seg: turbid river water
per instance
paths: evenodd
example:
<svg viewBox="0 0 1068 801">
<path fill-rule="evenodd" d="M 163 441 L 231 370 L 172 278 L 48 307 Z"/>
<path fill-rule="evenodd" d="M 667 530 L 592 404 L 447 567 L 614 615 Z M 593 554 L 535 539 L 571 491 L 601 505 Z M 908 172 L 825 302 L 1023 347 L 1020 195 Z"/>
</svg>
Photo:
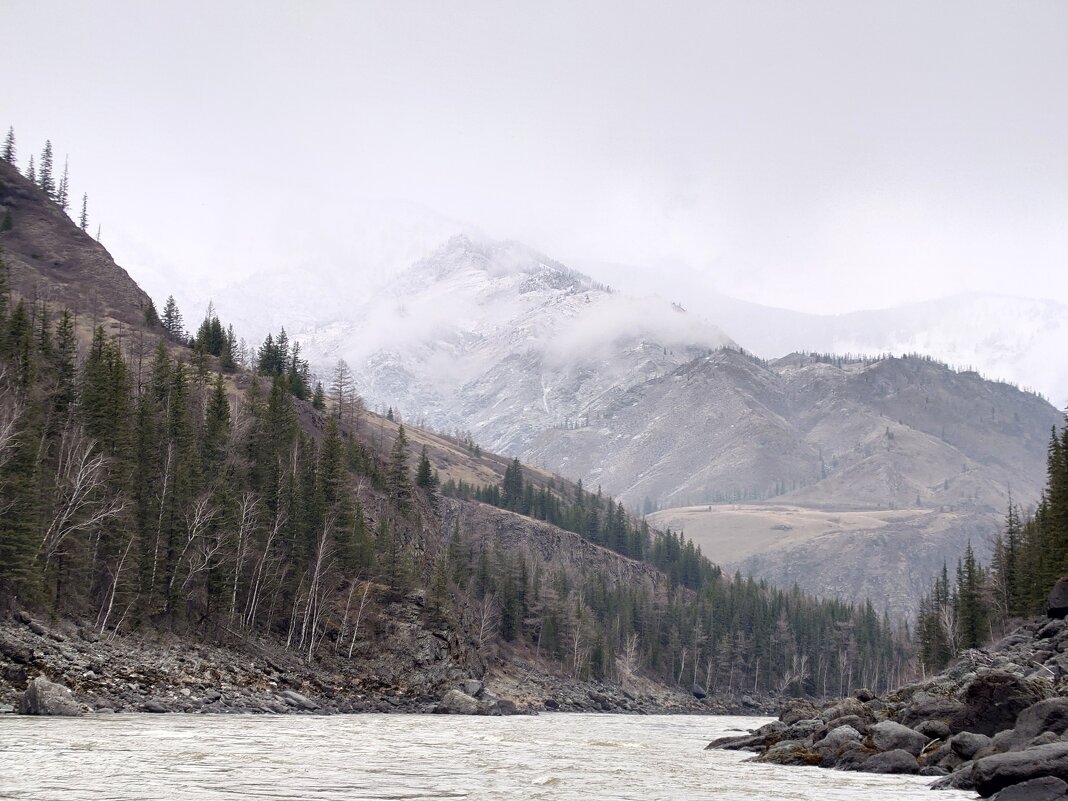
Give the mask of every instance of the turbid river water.
<svg viewBox="0 0 1068 801">
<path fill-rule="evenodd" d="M 710 739 L 767 722 L 762 718 L 545 714 L 535 717 L 479 718 L 404 715 L 302 716 L 123 715 L 71 719 L 0 716 L 0 798 L 52 801 L 236 801 L 240 799 L 349 800 L 362 799 L 552 799 L 556 801 L 687 799 L 795 799 L 807 801 L 911 801 L 946 801 L 974 796 L 953 792 L 930 794 L 925 778 L 879 776 L 805 768 L 744 764 L 745 754 L 702 750 Z"/>
</svg>

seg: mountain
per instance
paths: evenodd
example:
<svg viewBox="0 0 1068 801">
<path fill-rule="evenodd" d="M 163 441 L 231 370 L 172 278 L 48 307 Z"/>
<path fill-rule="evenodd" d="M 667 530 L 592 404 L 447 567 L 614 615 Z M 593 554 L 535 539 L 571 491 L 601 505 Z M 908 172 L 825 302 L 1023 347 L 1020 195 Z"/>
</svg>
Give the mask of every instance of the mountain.
<svg viewBox="0 0 1068 801">
<path fill-rule="evenodd" d="M 764 358 L 776 358 L 795 351 L 852 354 L 913 353 L 930 356 L 959 368 L 973 369 L 990 378 L 1004 380 L 1041 392 L 1059 408 L 1068 407 L 1068 368 L 1061 357 L 1068 334 L 1068 306 L 1053 301 L 1007 295 L 969 293 L 895 307 L 831 315 L 808 314 L 747 302 L 716 293 L 708 293 L 693 300 L 689 305 L 720 325 L 748 349 Z"/>
<path fill-rule="evenodd" d="M 10 272 L 11 287 L 22 296 L 55 306 L 69 308 L 84 321 L 108 326 L 117 330 L 120 324 L 127 327 L 142 325 L 149 298 L 125 270 L 115 264 L 107 250 L 86 233 L 74 225 L 66 213 L 48 199 L 44 192 L 23 178 L 13 166 L 0 158 L 0 219 L 9 214 L 12 224 L 0 240 L 4 259 Z"/>
<path fill-rule="evenodd" d="M 910 613 L 944 560 L 955 561 L 969 540 L 984 557 L 1012 496 L 1026 505 L 1037 500 L 1042 487 L 1050 429 L 1064 423 L 1059 412 L 1039 397 L 921 357 L 848 361 L 796 355 L 766 363 L 730 349 L 685 364 L 671 374 L 630 389 L 614 402 L 590 410 L 591 426 L 579 430 L 545 432 L 531 451 L 534 459 L 551 465 L 566 464 L 590 482 L 596 482 L 633 504 L 673 506 L 651 516 L 654 525 L 683 529 L 713 560 L 784 585 L 847 598 L 878 597 L 893 611 Z"/>
<path fill-rule="evenodd" d="M 338 356 L 351 362 L 361 392 L 372 406 L 391 406 L 423 424 L 443 430 L 470 430 L 479 443 L 500 453 L 524 453 L 544 430 L 578 425 L 588 408 L 731 341 L 721 330 L 666 302 L 627 297 L 518 243 L 480 239 L 459 235 L 348 310 L 344 317 L 290 333 L 304 345 L 306 355 L 327 375 Z"/>
</svg>

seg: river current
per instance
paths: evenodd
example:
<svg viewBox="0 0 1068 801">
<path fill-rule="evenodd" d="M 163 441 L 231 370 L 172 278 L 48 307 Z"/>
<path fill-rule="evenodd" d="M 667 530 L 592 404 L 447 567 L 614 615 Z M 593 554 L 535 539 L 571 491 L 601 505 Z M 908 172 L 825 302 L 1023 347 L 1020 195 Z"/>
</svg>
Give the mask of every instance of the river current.
<svg viewBox="0 0 1068 801">
<path fill-rule="evenodd" d="M 911 801 L 947 801 L 974 796 L 953 792 L 930 794 L 927 778 L 883 776 L 744 763 L 747 754 L 703 750 L 710 739 L 766 723 L 764 718 L 545 714 L 535 717 L 478 718 L 416 715 L 286 716 L 122 714 L 71 719 L 0 716 L 0 798 L 47 801 L 232 801 L 243 799 L 350 801 L 358 799 L 552 799 L 556 801 L 687 799 L 795 799 L 799 801 Z"/>
</svg>

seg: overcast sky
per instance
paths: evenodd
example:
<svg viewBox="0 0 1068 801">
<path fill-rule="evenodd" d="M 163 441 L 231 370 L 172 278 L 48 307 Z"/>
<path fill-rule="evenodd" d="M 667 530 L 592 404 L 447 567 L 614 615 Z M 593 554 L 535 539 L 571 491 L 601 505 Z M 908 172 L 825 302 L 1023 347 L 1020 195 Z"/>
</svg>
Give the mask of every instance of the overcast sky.
<svg viewBox="0 0 1068 801">
<path fill-rule="evenodd" d="M 600 281 L 682 298 L 697 285 L 776 305 L 811 311 L 847 311 L 975 289 L 1068 300 L 1068 2 L 656 2 L 228 2 L 194 3 L 4 0 L 2 13 L 5 71 L 0 126 L 15 126 L 21 164 L 50 137 L 60 156 L 70 153 L 73 193 L 89 192 L 91 216 L 118 260 L 157 293 L 170 281 L 217 287 L 258 271 L 322 264 L 360 276 L 374 262 L 361 252 L 392 214 L 465 221 L 496 237 L 516 238 L 577 266 L 598 265 Z"/>
</svg>

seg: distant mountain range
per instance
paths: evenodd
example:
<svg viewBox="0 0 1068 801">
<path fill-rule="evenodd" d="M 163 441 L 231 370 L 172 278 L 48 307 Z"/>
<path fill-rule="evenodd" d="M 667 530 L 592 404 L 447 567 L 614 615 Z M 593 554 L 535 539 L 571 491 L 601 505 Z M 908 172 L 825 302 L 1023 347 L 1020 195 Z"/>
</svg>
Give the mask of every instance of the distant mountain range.
<svg viewBox="0 0 1068 801">
<path fill-rule="evenodd" d="M 752 352 L 770 359 L 798 351 L 844 354 L 899 354 L 914 353 L 931 356 L 958 368 L 975 370 L 986 376 L 1040 392 L 1059 408 L 1068 408 L 1068 363 L 1062 358 L 1068 338 L 1068 307 L 1054 301 L 1012 296 L 969 293 L 896 307 L 834 315 L 815 315 L 774 308 L 711 293 L 693 300 L 690 305 L 717 323 Z"/>
</svg>

